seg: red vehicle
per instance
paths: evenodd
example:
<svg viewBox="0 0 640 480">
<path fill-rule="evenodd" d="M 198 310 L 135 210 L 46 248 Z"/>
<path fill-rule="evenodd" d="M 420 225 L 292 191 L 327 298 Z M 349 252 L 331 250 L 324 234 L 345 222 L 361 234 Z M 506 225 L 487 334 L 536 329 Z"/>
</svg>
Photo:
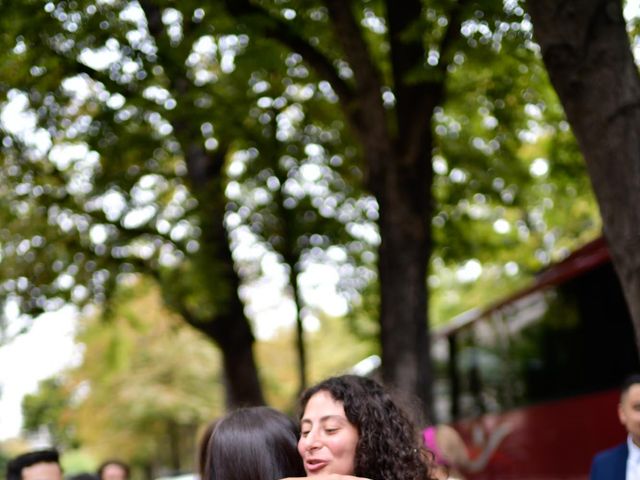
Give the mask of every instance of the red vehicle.
<svg viewBox="0 0 640 480">
<path fill-rule="evenodd" d="M 619 386 L 626 375 L 640 371 L 639 358 L 630 316 L 604 240 L 599 239 L 578 250 L 563 261 L 541 272 L 531 286 L 481 312 L 469 312 L 456 318 L 444 328 L 433 332 L 433 355 L 437 373 L 435 385 L 436 416 L 440 422 L 450 423 L 462 434 L 473 455 L 478 453 L 494 434 L 503 438 L 485 469 L 469 478 L 534 480 L 587 479 L 592 457 L 598 451 L 624 441 L 626 434 L 617 417 Z"/>
</svg>

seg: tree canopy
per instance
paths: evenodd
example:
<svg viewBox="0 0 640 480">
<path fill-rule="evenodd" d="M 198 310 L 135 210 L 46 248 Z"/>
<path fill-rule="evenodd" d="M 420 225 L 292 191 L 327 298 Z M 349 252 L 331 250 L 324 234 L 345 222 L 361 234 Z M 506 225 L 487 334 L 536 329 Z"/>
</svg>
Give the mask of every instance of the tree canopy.
<svg viewBox="0 0 640 480">
<path fill-rule="evenodd" d="M 253 333 L 238 293 L 240 286 L 279 268 L 302 314 L 311 308 L 298 290 L 301 274 L 320 262 L 333 262 L 341 276 L 339 284 L 356 320 L 375 314 L 384 380 L 430 404 L 427 276 L 433 251 L 432 277 L 443 289 L 458 261 L 495 264 L 489 282 L 532 271 L 598 228 L 576 147 L 544 72 L 527 15 L 519 2 L 406 1 L 401 9 L 387 1 L 233 1 L 75 1 L 41 3 L 31 1 L 6 3 L 0 23 L 3 155 L 2 217 L 2 302 L 32 316 L 68 301 L 106 303 L 106 317 L 115 287 L 135 271 L 153 276 L 161 287 L 164 301 L 186 321 L 218 344 L 222 354 L 229 404 L 264 402 L 253 352 Z"/>
<path fill-rule="evenodd" d="M 164 306 L 157 285 L 148 279 L 137 278 L 118 288 L 112 301 L 113 311 L 109 322 L 102 321 L 99 315 L 85 316 L 80 320 L 77 341 L 84 349 L 82 363 L 40 383 L 39 390 L 23 399 L 24 429 L 27 433 L 38 433 L 44 427 L 54 445 L 66 452 L 79 448 L 98 461 L 107 458 L 121 458 L 141 470 L 154 472 L 155 476 L 168 472 L 193 470 L 195 443 L 200 427 L 224 412 L 224 392 L 219 378 L 222 373 L 220 355 L 204 337 L 187 326 Z"/>
</svg>

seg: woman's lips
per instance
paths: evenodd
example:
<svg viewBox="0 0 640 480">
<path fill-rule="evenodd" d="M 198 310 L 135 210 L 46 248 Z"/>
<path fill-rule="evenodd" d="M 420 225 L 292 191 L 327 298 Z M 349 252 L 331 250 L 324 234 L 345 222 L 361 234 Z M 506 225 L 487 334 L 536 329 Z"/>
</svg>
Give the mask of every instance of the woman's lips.
<svg viewBox="0 0 640 480">
<path fill-rule="evenodd" d="M 327 460 L 319 459 L 310 459 L 304 461 L 305 470 L 309 473 L 314 473 L 319 471 L 326 467 L 329 462 Z"/>
</svg>

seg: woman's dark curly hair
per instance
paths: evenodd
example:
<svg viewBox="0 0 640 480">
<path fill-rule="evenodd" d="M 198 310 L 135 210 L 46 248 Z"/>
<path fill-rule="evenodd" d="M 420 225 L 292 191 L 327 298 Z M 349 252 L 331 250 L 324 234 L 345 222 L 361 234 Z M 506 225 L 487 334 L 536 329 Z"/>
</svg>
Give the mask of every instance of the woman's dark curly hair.
<svg viewBox="0 0 640 480">
<path fill-rule="evenodd" d="M 377 382 L 369 378 L 352 375 L 345 375 L 329 378 L 304 391 L 299 402 L 302 414 L 307 403 L 313 395 L 321 391 L 327 391 L 333 399 L 342 403 L 348 420 L 357 428 L 359 434 L 354 463 L 355 468 L 354 475 L 379 480 L 427 480 L 431 478 L 429 455 L 424 447 L 416 430 L 407 416 L 393 400 L 389 393 Z"/>
</svg>

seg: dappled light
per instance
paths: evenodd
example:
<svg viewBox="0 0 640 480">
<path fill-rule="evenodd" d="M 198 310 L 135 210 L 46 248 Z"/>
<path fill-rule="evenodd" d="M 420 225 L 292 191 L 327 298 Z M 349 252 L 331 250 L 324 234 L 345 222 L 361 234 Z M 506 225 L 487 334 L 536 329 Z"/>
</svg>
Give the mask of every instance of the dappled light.
<svg viewBox="0 0 640 480">
<path fill-rule="evenodd" d="M 73 365 L 40 383 L 23 405 L 25 443 L 39 437 L 91 456 L 123 455 L 135 467 L 135 480 L 195 471 L 193 452 L 198 429 L 230 407 L 268 403 L 292 413 L 298 392 L 320 377 L 352 369 L 373 371 L 430 415 L 434 397 L 430 330 L 469 309 L 482 308 L 529 283 L 538 273 L 613 227 L 633 238 L 637 229 L 626 216 L 623 225 L 602 204 L 615 197 L 598 191 L 605 162 L 585 164 L 593 155 L 618 161 L 638 153 L 613 134 L 597 145 L 575 125 L 595 118 L 603 130 L 621 125 L 633 114 L 628 90 L 603 124 L 598 102 L 609 94 L 593 95 L 594 109 L 566 110 L 570 89 L 557 89 L 569 75 L 606 69 L 553 71 L 547 58 L 555 49 L 536 37 L 536 20 L 522 0 L 493 0 L 479 4 L 412 0 L 391 13 L 392 2 L 315 2 L 263 0 L 198 2 L 78 0 L 16 3 L 3 7 L 0 33 L 0 352 L 44 318 L 50 323 L 73 308 L 78 352 Z M 631 1 L 625 3 L 626 37 L 637 60 L 640 50 L 640 21 Z M 612 249 L 617 263 L 636 250 L 631 243 Z M 618 183 L 629 186 L 637 179 L 618 173 Z M 11 388 L 0 376 L 0 398 Z M 620 154 L 602 153 L 614 142 Z M 465 366 L 477 351 L 459 360 Z"/>
</svg>

